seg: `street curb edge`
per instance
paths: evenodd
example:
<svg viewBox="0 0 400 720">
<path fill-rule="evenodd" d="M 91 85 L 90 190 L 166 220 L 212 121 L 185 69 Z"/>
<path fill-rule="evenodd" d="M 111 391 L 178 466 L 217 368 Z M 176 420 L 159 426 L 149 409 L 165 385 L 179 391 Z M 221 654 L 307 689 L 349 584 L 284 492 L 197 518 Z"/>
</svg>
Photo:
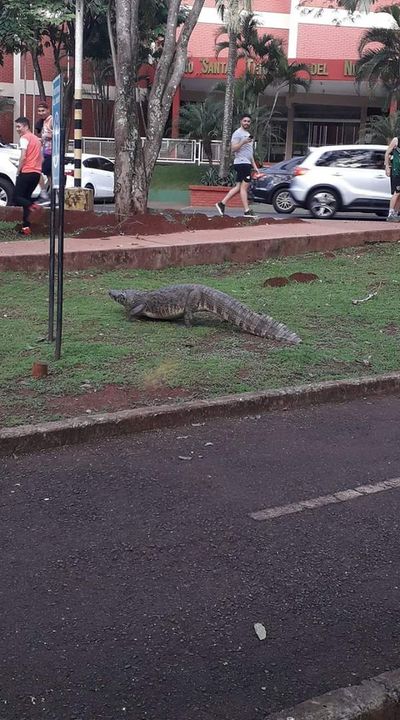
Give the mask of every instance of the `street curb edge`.
<svg viewBox="0 0 400 720">
<path fill-rule="evenodd" d="M 400 716 L 400 668 L 364 681 L 359 685 L 342 688 L 308 700 L 294 707 L 288 708 L 263 718 L 266 720 L 398 720 Z"/>
<path fill-rule="evenodd" d="M 202 421 L 220 417 L 262 413 L 278 410 L 304 407 L 314 404 L 343 401 L 360 398 L 367 395 L 400 391 L 400 371 L 372 377 L 324 382 L 283 388 L 274 390 L 223 396 L 214 399 L 191 401 L 180 404 L 145 407 L 122 411 L 81 416 L 60 421 L 0 429 L 0 455 L 10 455 L 30 452 L 119 436 L 183 425 L 191 422 Z"/>
</svg>

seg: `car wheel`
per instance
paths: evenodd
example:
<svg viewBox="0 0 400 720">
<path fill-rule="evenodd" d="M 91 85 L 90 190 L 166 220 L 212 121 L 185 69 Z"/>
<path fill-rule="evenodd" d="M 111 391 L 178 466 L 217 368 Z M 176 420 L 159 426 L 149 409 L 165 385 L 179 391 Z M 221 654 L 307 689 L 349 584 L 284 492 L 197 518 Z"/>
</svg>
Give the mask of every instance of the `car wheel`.
<svg viewBox="0 0 400 720">
<path fill-rule="evenodd" d="M 13 197 L 14 193 L 14 187 L 13 183 L 5 178 L 0 177 L 0 207 L 4 207 L 12 204 Z"/>
<path fill-rule="evenodd" d="M 85 188 L 93 191 L 93 198 L 97 197 L 96 196 L 95 189 L 93 185 L 89 183 L 85 185 Z"/>
<path fill-rule="evenodd" d="M 287 188 L 282 188 L 274 193 L 272 200 L 272 204 L 276 212 L 285 214 L 289 214 L 294 211 L 296 206 L 293 198 Z"/>
<path fill-rule="evenodd" d="M 337 194 L 334 190 L 321 188 L 314 191 L 309 195 L 308 202 L 308 208 L 313 217 L 320 219 L 328 219 L 333 218 L 337 211 L 339 203 L 339 199 Z"/>
</svg>

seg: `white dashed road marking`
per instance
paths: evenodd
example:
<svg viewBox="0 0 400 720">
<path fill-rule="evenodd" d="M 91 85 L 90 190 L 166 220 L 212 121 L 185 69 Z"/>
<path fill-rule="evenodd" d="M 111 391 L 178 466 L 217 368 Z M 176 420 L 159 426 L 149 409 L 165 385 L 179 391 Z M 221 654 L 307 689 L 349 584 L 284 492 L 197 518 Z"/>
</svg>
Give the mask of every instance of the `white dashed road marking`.
<svg viewBox="0 0 400 720">
<path fill-rule="evenodd" d="M 396 478 L 369 485 L 363 485 L 350 489 L 341 491 L 328 495 L 301 501 L 283 506 L 279 506 L 260 510 L 250 514 L 251 518 L 258 521 L 272 520 L 283 516 L 302 512 L 306 510 L 313 510 L 328 505 L 344 502 L 365 496 L 371 494 L 382 492 L 400 487 L 400 478 Z"/>
</svg>

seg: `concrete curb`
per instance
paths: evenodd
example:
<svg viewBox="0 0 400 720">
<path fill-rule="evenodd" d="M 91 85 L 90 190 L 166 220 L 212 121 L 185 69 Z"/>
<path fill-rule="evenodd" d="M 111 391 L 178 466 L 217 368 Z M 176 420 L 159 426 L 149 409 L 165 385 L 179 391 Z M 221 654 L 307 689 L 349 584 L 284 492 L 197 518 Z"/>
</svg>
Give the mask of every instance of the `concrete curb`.
<svg viewBox="0 0 400 720">
<path fill-rule="evenodd" d="M 228 262 L 246 264 L 274 257 L 295 256 L 311 252 L 322 252 L 383 242 L 400 242 L 400 232 L 397 227 L 391 228 L 364 230 L 344 229 L 339 232 L 329 232 L 329 225 L 325 232 L 315 235 L 304 229 L 304 234 L 261 238 L 242 237 L 240 241 L 225 239 L 196 242 L 194 232 L 190 234 L 191 242 L 187 244 L 181 243 L 169 244 L 168 233 L 164 237 L 164 244 L 153 245 L 149 240 L 149 246 L 135 247 L 118 247 L 118 237 L 115 241 L 117 246 L 106 249 L 101 247 L 101 238 L 99 246 L 85 249 L 85 239 L 74 238 L 82 243 L 82 247 L 73 249 L 69 247 L 67 237 L 64 258 L 65 270 L 76 271 L 92 268 L 111 269 L 116 267 L 123 268 L 156 270 L 171 267 L 218 264 Z M 49 261 L 47 248 L 34 252 L 14 253 L 6 254 L 7 247 L 0 249 L 0 271 L 28 272 L 47 271 Z M 225 230 L 218 230 L 222 235 Z"/>
<path fill-rule="evenodd" d="M 384 673 L 369 680 L 364 681 L 359 685 L 339 689 L 314 698 L 298 705 L 268 716 L 263 720 L 400 720 L 400 669 L 390 672 Z"/>
<path fill-rule="evenodd" d="M 182 425 L 192 422 L 207 420 L 214 418 L 263 413 L 274 410 L 304 407 L 314 404 L 355 399 L 367 395 L 400 391 L 400 373 L 396 372 L 373 377 L 316 383 L 261 392 L 222 396 L 215 399 L 194 401 L 175 405 L 166 405 L 72 418 L 64 421 L 50 422 L 0 430 L 0 455 L 11 455 L 91 441 L 98 441 L 104 438 L 130 434 Z"/>
</svg>

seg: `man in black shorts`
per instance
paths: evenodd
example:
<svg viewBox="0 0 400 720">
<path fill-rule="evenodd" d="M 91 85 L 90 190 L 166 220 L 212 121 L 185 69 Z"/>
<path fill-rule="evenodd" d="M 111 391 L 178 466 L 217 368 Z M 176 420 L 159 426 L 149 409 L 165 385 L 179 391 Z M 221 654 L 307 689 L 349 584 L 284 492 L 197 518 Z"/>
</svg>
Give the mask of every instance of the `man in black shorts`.
<svg viewBox="0 0 400 720">
<path fill-rule="evenodd" d="M 251 117 L 247 114 L 241 117 L 240 123 L 240 127 L 233 133 L 231 141 L 231 148 L 234 155 L 234 168 L 236 173 L 237 181 L 236 185 L 226 194 L 222 201 L 216 203 L 216 208 L 222 217 L 224 214 L 226 205 L 231 198 L 239 193 L 244 209 L 244 215 L 250 217 L 254 216 L 252 212 L 249 208 L 248 199 L 248 189 L 251 178 L 252 169 L 258 171 L 253 154 L 253 137 L 249 132 L 251 121 Z"/>
</svg>

